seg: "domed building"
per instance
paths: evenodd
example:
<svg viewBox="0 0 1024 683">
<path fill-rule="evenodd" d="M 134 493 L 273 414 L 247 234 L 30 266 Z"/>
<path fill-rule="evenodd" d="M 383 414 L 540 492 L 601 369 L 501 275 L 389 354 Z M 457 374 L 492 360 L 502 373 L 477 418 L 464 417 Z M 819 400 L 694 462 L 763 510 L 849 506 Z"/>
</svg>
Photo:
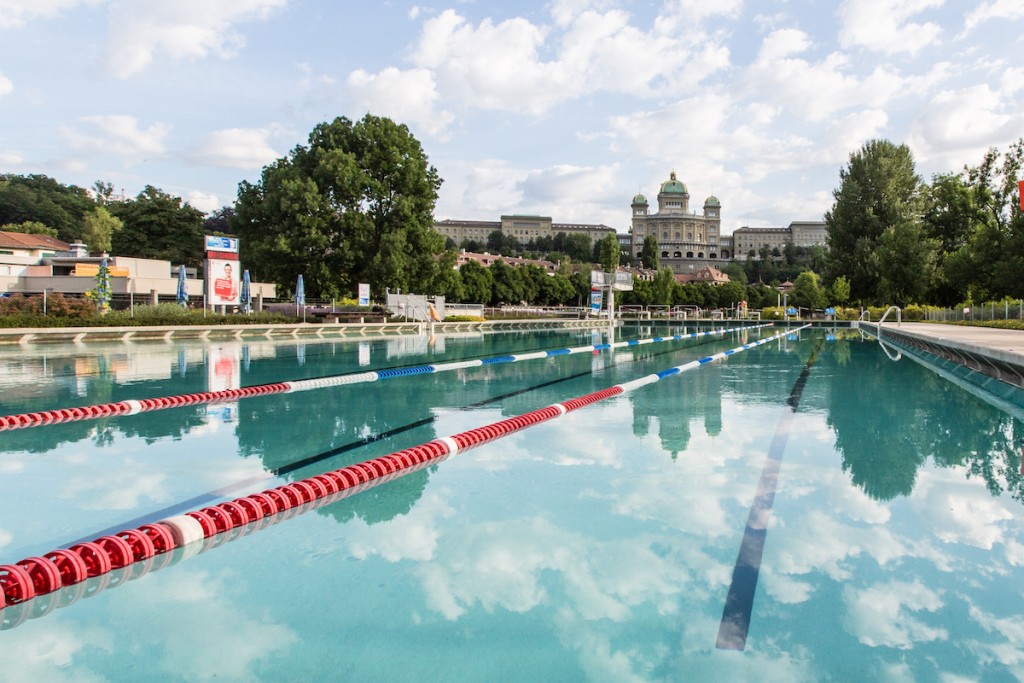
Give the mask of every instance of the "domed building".
<svg viewBox="0 0 1024 683">
<path fill-rule="evenodd" d="M 672 171 L 668 179 L 661 184 L 657 197 L 657 211 L 650 214 L 650 206 L 644 194 L 634 196 L 632 202 L 631 244 L 635 256 L 640 256 L 645 238 L 652 235 L 656 238 L 659 246 L 660 264 L 671 267 L 675 273 L 688 273 L 706 266 L 731 260 L 732 255 L 728 240 L 724 240 L 720 233 L 721 219 L 721 201 L 711 194 L 704 202 L 702 215 L 691 212 L 689 208 L 690 195 L 687 186 Z"/>
</svg>

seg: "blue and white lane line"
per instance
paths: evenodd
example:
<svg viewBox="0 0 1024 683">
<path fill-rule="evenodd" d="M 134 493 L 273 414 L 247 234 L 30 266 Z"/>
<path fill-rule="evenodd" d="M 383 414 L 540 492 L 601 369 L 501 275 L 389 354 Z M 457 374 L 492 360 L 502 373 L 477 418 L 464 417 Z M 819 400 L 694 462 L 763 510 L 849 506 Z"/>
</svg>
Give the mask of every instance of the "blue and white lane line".
<svg viewBox="0 0 1024 683">
<path fill-rule="evenodd" d="M 673 341 L 677 341 L 771 327 L 771 323 L 758 325 L 723 328 L 664 337 L 657 337 L 608 343 L 593 344 L 585 346 L 497 356 L 481 359 L 425 365 L 303 380 L 287 381 L 280 383 L 289 387 L 284 393 L 370 382 L 386 379 L 424 374 L 430 374 L 455 370 L 584 353 Z"/>
<path fill-rule="evenodd" d="M 771 342 L 783 336 L 809 328 L 812 325 L 808 324 L 797 328 L 788 330 L 772 336 L 699 359 L 621 384 L 624 393 L 701 366 L 719 359 L 725 358 L 739 352 Z"/>
</svg>

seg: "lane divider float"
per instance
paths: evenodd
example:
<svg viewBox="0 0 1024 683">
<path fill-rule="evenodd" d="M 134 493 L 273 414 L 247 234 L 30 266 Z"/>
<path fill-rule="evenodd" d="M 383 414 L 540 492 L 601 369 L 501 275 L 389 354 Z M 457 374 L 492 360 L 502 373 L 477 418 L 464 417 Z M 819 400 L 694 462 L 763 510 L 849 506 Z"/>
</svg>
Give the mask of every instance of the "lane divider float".
<svg viewBox="0 0 1024 683">
<path fill-rule="evenodd" d="M 797 328 L 636 379 L 487 425 L 287 484 L 130 529 L 10 564 L 0 565 L 0 610 L 93 578 L 149 560 L 153 557 L 250 524 L 295 508 L 310 506 L 315 502 L 378 480 L 399 476 L 412 469 L 431 465 L 458 453 L 590 405 L 767 343 L 810 326 Z"/>
<path fill-rule="evenodd" d="M 231 389 L 145 399 L 134 399 L 111 403 L 0 416 L 0 431 L 123 415 L 133 415 L 143 412 L 218 402 L 230 402 L 247 397 L 289 393 L 403 377 L 514 362 L 688 339 L 770 327 L 771 323 L 726 329 L 722 328 L 694 333 L 599 344 L 577 347 L 498 356 L 481 359 L 355 373 L 304 380 L 296 380 Z"/>
</svg>

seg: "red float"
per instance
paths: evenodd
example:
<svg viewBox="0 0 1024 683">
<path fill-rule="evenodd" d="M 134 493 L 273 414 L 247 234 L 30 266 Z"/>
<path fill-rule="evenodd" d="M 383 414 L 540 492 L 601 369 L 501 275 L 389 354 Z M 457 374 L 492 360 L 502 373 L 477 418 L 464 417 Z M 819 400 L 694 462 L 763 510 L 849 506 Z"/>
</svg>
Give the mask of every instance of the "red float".
<svg viewBox="0 0 1024 683">
<path fill-rule="evenodd" d="M 199 522 L 203 531 L 204 537 L 209 537 L 219 532 L 216 521 L 204 510 L 198 510 L 185 513 L 187 516 L 191 517 Z"/>
<path fill-rule="evenodd" d="M 115 536 L 125 541 L 129 546 L 132 553 L 133 561 L 139 561 L 147 559 L 151 557 L 156 553 L 156 548 L 152 540 L 141 529 L 130 529 L 115 534 Z"/>
<path fill-rule="evenodd" d="M 50 560 L 56 566 L 61 577 L 61 582 L 63 586 L 69 586 L 85 580 L 88 576 L 88 568 L 81 556 L 74 552 L 64 549 L 59 549 L 46 554 L 45 559 Z"/>
<path fill-rule="evenodd" d="M 35 591 L 33 581 L 28 571 L 23 567 L 16 565 L 0 565 L 0 592 L 4 597 L 7 605 L 11 605 L 29 600 L 35 596 Z"/>
<path fill-rule="evenodd" d="M 40 557 L 29 557 L 16 564 L 25 569 L 31 578 L 34 589 L 36 595 L 44 595 L 62 587 L 62 579 L 61 574 L 57 567 L 51 560 Z"/>
<path fill-rule="evenodd" d="M 244 497 L 235 500 L 234 503 L 243 508 L 247 517 L 250 522 L 261 520 L 265 515 L 265 511 L 260 503 L 248 497 Z"/>
<path fill-rule="evenodd" d="M 77 553 L 85 563 L 87 570 L 87 577 L 92 577 L 99 576 L 108 573 L 112 569 L 111 559 L 105 550 L 97 544 L 90 542 L 83 542 L 70 547 L 71 551 Z"/>
<path fill-rule="evenodd" d="M 152 543 L 156 554 L 161 554 L 172 550 L 175 546 L 170 530 L 165 525 L 159 524 L 147 524 L 139 527 L 138 530 L 147 536 Z"/>
<path fill-rule="evenodd" d="M 109 558 L 112 569 L 118 569 L 126 566 L 134 561 L 134 553 L 127 541 L 117 536 L 109 535 L 97 539 L 93 542 L 105 551 Z"/>
</svg>

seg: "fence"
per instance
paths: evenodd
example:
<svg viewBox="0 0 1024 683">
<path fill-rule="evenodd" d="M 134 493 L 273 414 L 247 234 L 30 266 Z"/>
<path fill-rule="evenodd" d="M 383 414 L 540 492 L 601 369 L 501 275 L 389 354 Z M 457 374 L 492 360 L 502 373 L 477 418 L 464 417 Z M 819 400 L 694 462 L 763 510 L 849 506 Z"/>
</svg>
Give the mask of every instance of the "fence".
<svg viewBox="0 0 1024 683">
<path fill-rule="evenodd" d="M 960 307 L 946 308 L 926 307 L 925 312 L 925 319 L 930 321 L 947 322 L 1009 320 L 1024 320 L 1024 299 L 1013 302 L 1007 300 L 1002 302 L 991 302 L 983 304 L 967 305 Z"/>
</svg>

